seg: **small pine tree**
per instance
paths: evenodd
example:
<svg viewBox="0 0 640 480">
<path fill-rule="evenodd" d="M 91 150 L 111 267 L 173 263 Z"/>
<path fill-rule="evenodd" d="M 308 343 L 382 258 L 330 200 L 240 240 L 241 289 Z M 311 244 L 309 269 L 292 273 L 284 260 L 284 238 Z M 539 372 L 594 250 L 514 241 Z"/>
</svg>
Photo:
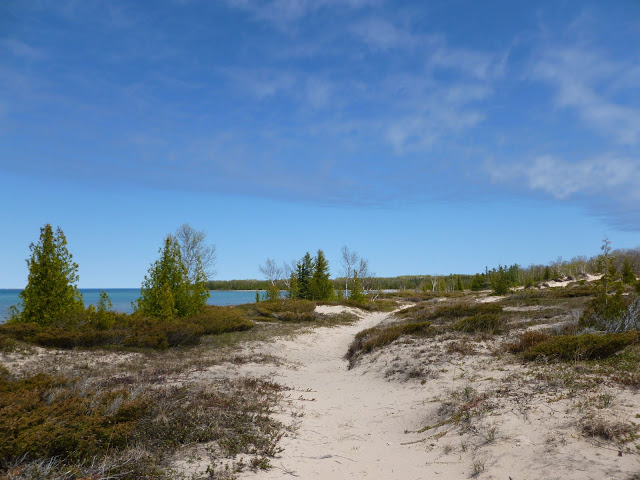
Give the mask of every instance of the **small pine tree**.
<svg viewBox="0 0 640 480">
<path fill-rule="evenodd" d="M 278 287 L 276 283 L 270 283 L 267 288 L 265 294 L 265 299 L 268 301 L 274 301 L 279 299 L 280 297 L 280 290 Z"/>
<path fill-rule="evenodd" d="M 473 279 L 472 281 L 471 288 L 472 291 L 480 291 L 484 289 L 485 287 L 485 279 L 483 274 L 476 274 Z"/>
<path fill-rule="evenodd" d="M 68 320 L 84 309 L 82 297 L 77 288 L 76 284 L 79 278 L 77 273 L 78 268 L 67 248 L 67 240 L 62 230 L 58 227 L 55 234 L 51 225 L 47 223 L 41 230 L 39 243 L 30 245 L 31 256 L 27 261 L 29 272 L 27 287 L 19 294 L 22 304 L 22 312 L 14 305 L 10 311 L 13 322 L 33 322 L 43 326 L 53 325 Z"/>
<path fill-rule="evenodd" d="M 318 250 L 314 263 L 314 272 L 310 282 L 311 298 L 314 300 L 331 300 L 334 296 L 333 284 L 330 279 L 330 276 L 328 262 L 322 250 Z"/>
<path fill-rule="evenodd" d="M 551 279 L 552 275 L 551 268 L 548 266 L 546 266 L 544 272 L 543 279 L 544 281 L 548 281 Z"/>
<path fill-rule="evenodd" d="M 291 275 L 289 283 L 289 292 L 288 296 L 290 299 L 294 299 L 299 298 L 300 293 L 298 284 L 298 280 L 297 276 L 295 272 L 292 272 Z"/>
<path fill-rule="evenodd" d="M 499 269 L 492 274 L 490 279 L 491 285 L 495 295 L 503 295 L 509 292 L 511 284 L 509 277 L 508 271 L 500 265 Z"/>
<path fill-rule="evenodd" d="M 456 286 L 456 290 L 459 291 L 464 291 L 464 287 L 461 280 L 460 276 L 458 276 L 457 279 Z"/>
<path fill-rule="evenodd" d="M 297 265 L 297 276 L 298 298 L 310 300 L 312 299 L 311 283 L 312 273 L 314 269 L 314 262 L 308 251 Z"/>
<path fill-rule="evenodd" d="M 349 299 L 357 302 L 362 303 L 366 302 L 367 297 L 364 293 L 362 284 L 358 276 L 357 271 L 354 271 L 353 281 L 352 285 L 352 289 L 349 296 Z"/>
<path fill-rule="evenodd" d="M 209 294 L 206 284 L 206 278 L 201 268 L 197 268 L 193 283 L 189 281 L 186 269 L 181 258 L 180 246 L 173 236 L 166 236 L 164 247 L 159 250 L 161 257 L 150 267 L 149 272 L 142 285 L 140 297 L 134 306 L 135 312 L 152 317 L 162 319 L 171 319 L 177 317 L 184 317 L 198 313 L 204 308 Z"/>
<path fill-rule="evenodd" d="M 97 328 L 103 330 L 110 328 L 114 325 L 116 314 L 112 311 L 113 305 L 107 293 L 103 289 L 100 293 L 99 299 L 95 308 L 91 305 L 88 310 L 90 319 L 93 325 Z"/>
<path fill-rule="evenodd" d="M 633 270 L 631 263 L 628 258 L 625 258 L 623 262 L 622 269 L 622 281 L 626 284 L 633 285 L 636 281 L 636 276 Z"/>
</svg>

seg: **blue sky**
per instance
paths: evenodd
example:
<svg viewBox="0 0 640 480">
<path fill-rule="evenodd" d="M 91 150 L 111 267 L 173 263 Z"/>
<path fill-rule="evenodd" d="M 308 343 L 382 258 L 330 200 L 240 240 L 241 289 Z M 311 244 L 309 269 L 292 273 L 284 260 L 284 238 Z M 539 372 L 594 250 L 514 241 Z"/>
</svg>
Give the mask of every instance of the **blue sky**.
<svg viewBox="0 0 640 480">
<path fill-rule="evenodd" d="M 640 246 L 640 3 L 634 0 L 594 1 L 561 1 L 221 0 L 97 1 L 89 0 L 7 0 L 0 5 L 0 269 L 0 288 L 22 287 L 28 278 L 25 261 L 43 223 L 62 226 L 80 270 L 80 287 L 138 287 L 165 236 L 185 221 L 206 232 L 218 248 L 218 279 L 259 277 L 257 266 L 269 256 L 279 261 L 299 258 L 308 250 L 324 249 L 337 275 L 339 249 L 344 243 L 367 257 L 377 275 L 471 273 L 499 264 L 548 262 L 557 258 L 596 254 L 605 233 L 617 249 Z"/>
</svg>

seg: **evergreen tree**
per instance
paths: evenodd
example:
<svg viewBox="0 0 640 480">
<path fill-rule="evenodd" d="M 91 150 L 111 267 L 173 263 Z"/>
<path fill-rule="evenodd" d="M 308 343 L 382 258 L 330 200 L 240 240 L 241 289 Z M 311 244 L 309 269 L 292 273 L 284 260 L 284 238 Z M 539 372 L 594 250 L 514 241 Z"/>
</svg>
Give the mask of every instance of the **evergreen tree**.
<svg viewBox="0 0 640 480">
<path fill-rule="evenodd" d="M 203 309 L 209 294 L 206 284 L 206 277 L 201 267 L 196 267 L 192 282 L 190 281 L 184 264 L 181 257 L 180 246 L 172 235 L 166 237 L 164 247 L 159 250 L 161 257 L 150 268 L 141 288 L 141 295 L 134 307 L 136 313 L 162 319 L 168 319 L 196 314 Z"/>
<path fill-rule="evenodd" d="M 300 298 L 299 297 L 300 293 L 298 284 L 298 280 L 296 272 L 292 272 L 291 275 L 289 283 L 289 292 L 288 297 L 292 299 Z"/>
<path fill-rule="evenodd" d="M 484 289 L 485 287 L 485 279 L 483 274 L 476 274 L 473 279 L 472 281 L 471 288 L 472 291 L 480 291 Z"/>
<path fill-rule="evenodd" d="M 636 276 L 632 268 L 631 263 L 628 258 L 625 258 L 622 267 L 622 281 L 626 284 L 630 284 L 630 285 L 634 284 L 636 280 Z"/>
<path fill-rule="evenodd" d="M 28 284 L 19 295 L 22 301 L 22 312 L 18 310 L 17 305 L 11 308 L 12 321 L 37 323 L 43 326 L 52 325 L 67 320 L 84 309 L 82 297 L 77 288 L 76 284 L 78 280 L 78 265 L 72 260 L 72 256 L 68 251 L 66 237 L 59 227 L 54 234 L 51 224 L 46 224 L 41 230 L 39 243 L 30 245 L 31 257 L 27 261 L 29 269 Z"/>
<path fill-rule="evenodd" d="M 95 307 L 91 304 L 87 310 L 90 320 L 94 327 L 103 330 L 113 327 L 114 323 L 115 323 L 116 313 L 112 311 L 113 305 L 107 293 L 103 289 L 100 293 L 99 299 Z"/>
<path fill-rule="evenodd" d="M 551 270 L 549 266 L 546 266 L 544 272 L 543 280 L 545 281 L 549 281 L 551 279 L 552 275 L 552 274 Z"/>
<path fill-rule="evenodd" d="M 456 286 L 456 290 L 459 291 L 464 291 L 464 287 L 461 280 L 460 276 L 458 276 L 457 279 Z"/>
<path fill-rule="evenodd" d="M 366 300 L 366 296 L 364 293 L 362 284 L 358 276 L 357 271 L 354 271 L 352 287 L 349 297 L 349 299 L 357 302 L 364 303 Z"/>
<path fill-rule="evenodd" d="M 275 283 L 270 283 L 267 287 L 265 294 L 265 299 L 269 301 L 274 301 L 279 299 L 280 297 L 280 290 L 277 284 Z"/>
<path fill-rule="evenodd" d="M 322 250 L 318 250 L 316 258 L 315 258 L 313 275 L 310 282 L 311 298 L 314 300 L 331 300 L 334 296 L 333 284 L 330 277 L 328 262 Z"/>
<path fill-rule="evenodd" d="M 496 295 L 503 295 L 509 292 L 511 284 L 508 271 L 503 268 L 503 266 L 499 266 L 499 269 L 492 274 L 490 279 L 491 285 Z"/>
<path fill-rule="evenodd" d="M 312 275 L 314 268 L 314 262 L 308 251 L 297 265 L 297 276 L 298 298 L 310 300 L 312 299 L 311 282 Z"/>
</svg>

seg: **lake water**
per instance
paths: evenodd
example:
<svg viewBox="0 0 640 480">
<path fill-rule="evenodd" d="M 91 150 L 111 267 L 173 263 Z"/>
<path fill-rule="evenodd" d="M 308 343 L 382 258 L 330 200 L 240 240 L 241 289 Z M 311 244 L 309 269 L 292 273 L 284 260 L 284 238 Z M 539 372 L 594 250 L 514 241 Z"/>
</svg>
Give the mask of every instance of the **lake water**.
<svg viewBox="0 0 640 480">
<path fill-rule="evenodd" d="M 243 291 L 211 290 L 209 300 L 206 302 L 210 305 L 226 306 L 233 305 L 237 305 L 255 302 L 255 297 L 256 291 Z M 132 313 L 131 303 L 138 299 L 140 295 L 140 289 L 126 289 L 104 289 L 109 296 L 113 305 L 113 310 L 125 313 Z M 10 306 L 19 304 L 19 297 L 20 289 L 0 289 L 0 323 L 3 323 L 8 317 L 7 312 Z M 86 306 L 98 303 L 99 295 L 103 289 L 79 289 Z"/>
</svg>

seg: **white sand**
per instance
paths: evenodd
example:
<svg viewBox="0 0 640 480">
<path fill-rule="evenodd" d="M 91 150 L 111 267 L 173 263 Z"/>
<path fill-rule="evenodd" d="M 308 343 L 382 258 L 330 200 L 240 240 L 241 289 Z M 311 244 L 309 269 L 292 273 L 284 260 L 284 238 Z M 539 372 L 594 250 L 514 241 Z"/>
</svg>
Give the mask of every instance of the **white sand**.
<svg viewBox="0 0 640 480">
<path fill-rule="evenodd" d="M 311 333 L 254 347 L 261 352 L 279 356 L 284 360 L 281 366 L 254 364 L 217 366 L 199 374 L 199 380 L 221 376 L 247 375 L 268 378 L 291 388 L 288 404 L 278 418 L 288 424 L 297 422 L 296 433 L 281 439 L 282 452 L 271 461 L 272 470 L 242 473 L 240 478 L 261 479 L 299 478 L 304 479 L 459 479 L 470 478 L 476 468 L 484 468 L 478 478 L 497 479 L 582 479 L 627 478 L 631 472 L 640 470 L 638 456 L 626 453 L 619 458 L 617 448 L 587 440 L 578 430 L 577 421 L 588 409 L 576 405 L 576 398 L 565 398 L 558 393 L 540 394 L 540 387 L 524 375 L 523 365 L 500 360 L 490 354 L 497 344 L 475 345 L 476 354 L 464 356 L 447 352 L 447 344 L 465 340 L 442 340 L 424 339 L 401 341 L 364 357 L 361 364 L 349 371 L 343 356 L 356 333 L 390 319 L 386 313 L 361 313 L 361 320 L 354 325 L 315 329 Z M 408 433 L 444 419 L 437 411 L 451 393 L 470 386 L 480 392 L 491 392 L 489 411 L 476 419 L 463 431 L 459 425 L 448 424 L 422 433 Z M 615 408 L 595 413 L 629 420 L 640 411 L 640 402 L 633 394 L 623 391 L 617 393 Z M 423 367 L 427 373 L 422 379 L 408 379 L 406 371 Z M 337 307 L 319 307 L 322 312 L 338 313 Z M 493 428 L 494 440 L 487 440 Z"/>
</svg>

